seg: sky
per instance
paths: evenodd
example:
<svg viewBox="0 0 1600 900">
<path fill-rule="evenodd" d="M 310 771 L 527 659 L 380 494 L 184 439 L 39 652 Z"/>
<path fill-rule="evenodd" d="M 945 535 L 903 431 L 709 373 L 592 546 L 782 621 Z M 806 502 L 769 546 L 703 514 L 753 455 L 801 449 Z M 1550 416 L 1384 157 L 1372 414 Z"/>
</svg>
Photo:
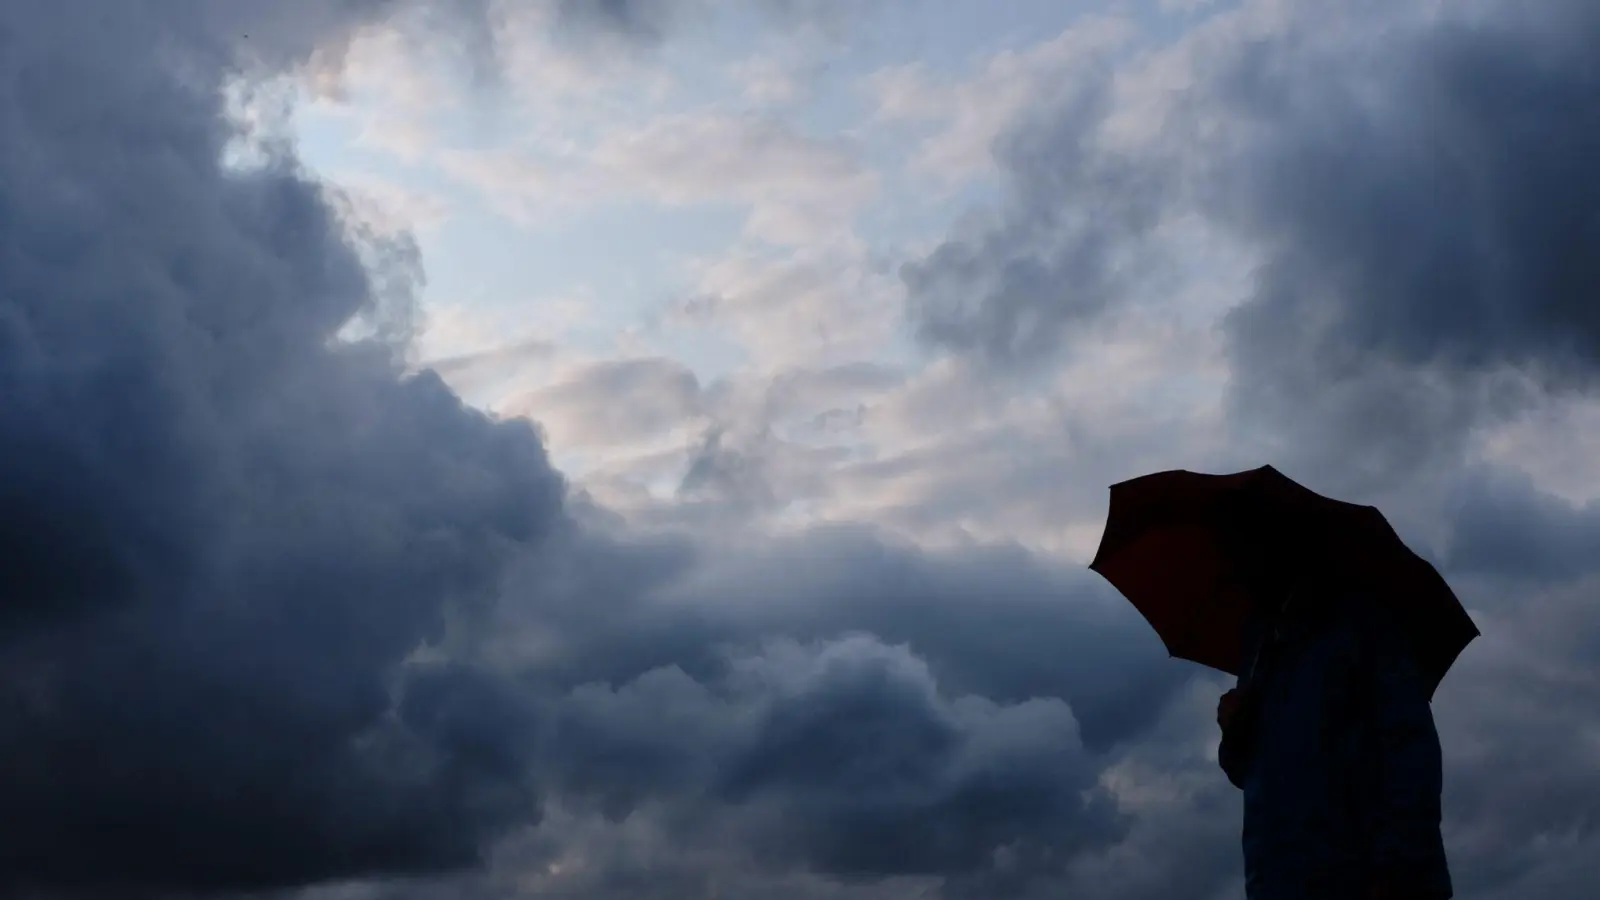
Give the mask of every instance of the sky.
<svg viewBox="0 0 1600 900">
<path fill-rule="evenodd" d="M 0 894 L 34 898 L 632 898 L 1220 900 L 1242 896 L 1239 798 L 1216 765 L 1215 699 L 1231 679 L 1168 656 L 1138 614 L 1086 567 L 1101 533 L 1110 483 L 1161 469 L 1228 472 L 1269 463 L 1318 491 L 1377 506 L 1454 587 L 1481 630 L 1433 699 L 1444 755 L 1444 843 L 1463 900 L 1577 900 L 1600 880 L 1600 195 L 1600 8 L 1585 0 L 1151 0 L 1145 2 L 926 0 L 9 0 L 0 13 L 0 593 Z"/>
</svg>

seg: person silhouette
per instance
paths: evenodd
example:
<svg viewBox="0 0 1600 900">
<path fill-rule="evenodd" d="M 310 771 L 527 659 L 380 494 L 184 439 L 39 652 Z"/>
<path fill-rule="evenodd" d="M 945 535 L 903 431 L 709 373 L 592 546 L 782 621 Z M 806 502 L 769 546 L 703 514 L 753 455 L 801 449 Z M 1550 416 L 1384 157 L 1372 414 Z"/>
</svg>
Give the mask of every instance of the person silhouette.
<svg viewBox="0 0 1600 900">
<path fill-rule="evenodd" d="M 1242 845 L 1248 900 L 1449 900 L 1453 891 L 1440 831 L 1442 774 L 1441 751 L 1426 687 L 1395 623 L 1361 589 L 1318 575 L 1283 576 L 1263 567 L 1252 594 L 1258 598 L 1246 623 L 1243 644 L 1248 668 L 1218 702 L 1217 717 L 1223 735 L 1217 758 L 1229 780 L 1244 793 Z"/>
</svg>

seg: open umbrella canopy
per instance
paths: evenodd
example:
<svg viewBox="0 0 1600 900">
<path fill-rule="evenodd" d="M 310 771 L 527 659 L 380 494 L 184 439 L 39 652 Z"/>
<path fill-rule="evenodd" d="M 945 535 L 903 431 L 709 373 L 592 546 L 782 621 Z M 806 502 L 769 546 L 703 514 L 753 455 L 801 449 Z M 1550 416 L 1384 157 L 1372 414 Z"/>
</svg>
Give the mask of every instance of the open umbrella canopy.
<svg viewBox="0 0 1600 900">
<path fill-rule="evenodd" d="M 1149 475 L 1112 485 L 1109 516 L 1099 549 L 1091 567 L 1127 597 L 1157 632 L 1170 654 L 1237 675 L 1245 667 L 1241 648 L 1244 623 L 1264 584 L 1274 583 L 1252 569 L 1277 563 L 1360 587 L 1399 622 L 1432 693 L 1463 649 L 1480 633 L 1447 583 L 1432 565 L 1409 549 L 1377 508 L 1348 503 L 1319 495 L 1268 466 L 1240 473 L 1214 475 L 1178 470 Z"/>
</svg>

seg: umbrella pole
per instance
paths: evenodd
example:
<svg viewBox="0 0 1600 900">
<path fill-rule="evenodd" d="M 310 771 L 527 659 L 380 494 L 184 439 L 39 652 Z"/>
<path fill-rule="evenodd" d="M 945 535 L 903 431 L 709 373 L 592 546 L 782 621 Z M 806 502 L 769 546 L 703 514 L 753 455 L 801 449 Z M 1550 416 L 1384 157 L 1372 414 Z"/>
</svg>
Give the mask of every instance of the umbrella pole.
<svg viewBox="0 0 1600 900">
<path fill-rule="evenodd" d="M 1281 638 L 1285 617 L 1288 611 L 1298 597 L 1307 577 L 1303 575 L 1294 584 L 1280 604 L 1273 622 L 1271 632 L 1257 646 L 1246 674 L 1244 682 L 1253 682 L 1255 673 L 1261 658 L 1269 645 L 1275 645 Z"/>
</svg>

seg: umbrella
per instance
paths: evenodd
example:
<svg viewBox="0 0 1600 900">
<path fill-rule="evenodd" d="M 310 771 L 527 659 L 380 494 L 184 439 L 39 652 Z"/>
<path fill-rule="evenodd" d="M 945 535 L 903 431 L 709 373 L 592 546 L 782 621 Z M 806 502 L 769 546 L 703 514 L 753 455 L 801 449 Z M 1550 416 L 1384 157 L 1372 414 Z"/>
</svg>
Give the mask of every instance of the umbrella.
<svg viewBox="0 0 1600 900">
<path fill-rule="evenodd" d="M 1153 627 L 1172 655 L 1239 676 L 1248 661 L 1241 659 L 1243 626 L 1259 583 L 1250 569 L 1273 557 L 1288 557 L 1290 568 L 1299 567 L 1362 589 L 1396 619 L 1432 693 L 1464 647 L 1480 633 L 1447 583 L 1432 565 L 1409 549 L 1377 508 L 1328 499 L 1267 466 L 1244 472 L 1218 476 L 1179 470 L 1153 474 L 1112 485 L 1109 516 L 1092 568 L 1125 595 Z M 1273 544 L 1269 551 L 1251 553 L 1252 545 Z"/>
</svg>

